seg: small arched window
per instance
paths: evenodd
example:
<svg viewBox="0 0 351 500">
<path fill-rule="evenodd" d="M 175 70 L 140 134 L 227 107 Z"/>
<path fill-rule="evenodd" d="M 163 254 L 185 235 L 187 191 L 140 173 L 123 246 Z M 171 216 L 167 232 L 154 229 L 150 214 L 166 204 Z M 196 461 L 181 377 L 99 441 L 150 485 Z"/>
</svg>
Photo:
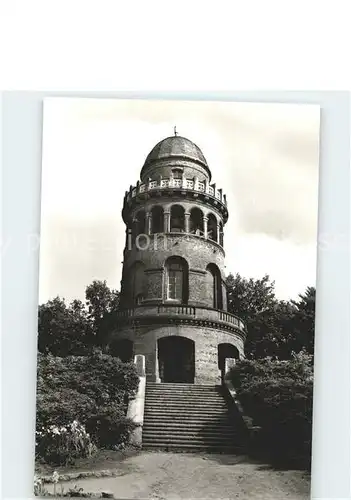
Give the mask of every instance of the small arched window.
<svg viewBox="0 0 351 500">
<path fill-rule="evenodd" d="M 179 205 L 174 205 L 171 207 L 170 222 L 170 231 L 173 232 L 184 232 L 185 230 L 185 217 L 184 215 L 185 211 L 183 207 Z"/>
<path fill-rule="evenodd" d="M 169 300 L 181 303 L 187 303 L 188 299 L 188 268 L 187 264 L 185 260 L 179 257 L 170 257 L 166 262 L 166 281 L 165 285 L 166 299 Z"/>
<path fill-rule="evenodd" d="M 204 235 L 204 228 L 203 213 L 199 208 L 195 207 L 191 210 L 190 215 L 190 233 L 195 235 L 202 236 Z"/>
<path fill-rule="evenodd" d="M 182 179 L 183 174 L 183 170 L 178 168 L 174 169 L 172 169 L 172 174 L 174 179 Z"/>
<path fill-rule="evenodd" d="M 163 233 L 164 231 L 164 211 L 162 206 L 156 205 L 151 210 L 151 232 L 152 234 L 159 233 Z"/>
<path fill-rule="evenodd" d="M 222 283 L 221 275 L 218 267 L 214 264 L 209 264 L 207 267 L 207 271 L 210 275 L 211 279 L 211 292 L 210 290 L 212 301 L 212 307 L 215 309 L 223 309 Z"/>
<path fill-rule="evenodd" d="M 146 215 L 144 210 L 140 210 L 135 216 L 133 220 L 132 237 L 133 235 L 133 243 L 134 245 L 137 236 L 142 234 L 146 234 Z"/>
<path fill-rule="evenodd" d="M 208 238 L 216 242 L 218 241 L 217 236 L 217 221 L 216 217 L 212 214 L 209 214 L 208 219 Z"/>
<path fill-rule="evenodd" d="M 143 295 L 144 294 L 140 293 L 136 295 L 135 300 L 136 305 L 140 305 L 142 303 L 143 299 Z"/>
<path fill-rule="evenodd" d="M 126 290 L 129 291 L 125 294 L 128 298 L 128 307 L 132 307 L 140 302 L 140 298 L 138 298 L 143 296 L 145 284 L 144 264 L 140 261 L 136 261 L 128 270 L 123 280 L 126 281 Z"/>
<path fill-rule="evenodd" d="M 223 226 L 222 222 L 220 222 L 219 227 L 219 242 L 222 247 L 223 247 L 224 243 L 224 237 Z"/>
</svg>

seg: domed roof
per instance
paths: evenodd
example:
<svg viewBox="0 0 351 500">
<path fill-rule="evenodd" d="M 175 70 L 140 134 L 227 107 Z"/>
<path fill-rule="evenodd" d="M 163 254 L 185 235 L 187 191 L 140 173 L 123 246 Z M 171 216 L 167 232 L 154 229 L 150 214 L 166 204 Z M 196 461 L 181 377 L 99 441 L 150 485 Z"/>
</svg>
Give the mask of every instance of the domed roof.
<svg viewBox="0 0 351 500">
<path fill-rule="evenodd" d="M 202 152 L 198 146 L 187 138 L 178 135 L 174 135 L 166 138 L 156 144 L 147 157 L 141 172 L 145 171 L 145 168 L 155 162 L 173 157 L 190 161 L 194 161 L 202 165 L 208 172 L 211 175 L 207 162 Z"/>
</svg>

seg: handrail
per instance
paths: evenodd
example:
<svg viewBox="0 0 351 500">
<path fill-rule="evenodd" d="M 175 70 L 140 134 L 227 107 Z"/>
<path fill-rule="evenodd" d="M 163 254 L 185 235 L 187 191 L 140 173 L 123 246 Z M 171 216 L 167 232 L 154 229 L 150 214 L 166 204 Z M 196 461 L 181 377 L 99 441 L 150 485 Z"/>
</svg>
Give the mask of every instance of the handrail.
<svg viewBox="0 0 351 500">
<path fill-rule="evenodd" d="M 192 315 L 195 316 L 195 312 L 196 310 L 194 306 L 181 305 L 169 304 L 158 305 L 158 312 L 159 314 L 171 312 L 174 314 Z"/>
<path fill-rule="evenodd" d="M 178 179 L 171 177 L 157 180 L 151 180 L 147 183 L 139 183 L 135 186 L 131 186 L 130 190 L 126 194 L 127 201 L 136 197 L 139 193 L 143 193 L 157 189 L 176 189 L 189 190 L 203 193 L 217 199 L 227 207 L 226 195 L 222 193 L 222 189 L 217 189 L 215 184 L 210 184 L 207 182 L 202 182 L 197 180 L 184 178 L 182 179 Z"/>
</svg>

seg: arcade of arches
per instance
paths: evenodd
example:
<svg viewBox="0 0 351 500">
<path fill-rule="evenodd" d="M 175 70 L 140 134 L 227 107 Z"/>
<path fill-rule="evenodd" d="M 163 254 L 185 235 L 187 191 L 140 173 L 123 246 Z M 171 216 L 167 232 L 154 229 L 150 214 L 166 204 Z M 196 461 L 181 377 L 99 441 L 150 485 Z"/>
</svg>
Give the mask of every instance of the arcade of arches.
<svg viewBox="0 0 351 500">
<path fill-rule="evenodd" d="M 171 335 L 162 337 L 157 340 L 157 369 L 156 378 L 165 383 L 194 383 L 196 375 L 196 352 L 195 345 L 196 341 L 181 335 Z M 220 375 L 220 379 L 224 381 L 225 371 L 226 359 L 230 359 L 232 364 L 240 357 L 239 350 L 233 344 L 227 343 L 219 343 L 217 349 L 217 364 Z M 110 344 L 110 353 L 114 356 L 118 357 L 124 362 L 128 362 L 132 361 L 134 354 L 134 342 L 128 339 L 116 340 Z"/>
<path fill-rule="evenodd" d="M 132 220 L 131 224 L 132 244 L 135 244 L 137 236 L 171 232 L 186 233 L 204 237 L 223 246 L 223 223 L 211 212 L 206 217 L 199 207 L 194 207 L 187 213 L 182 205 L 175 204 L 171 206 L 170 211 L 165 211 L 162 205 L 154 205 L 148 213 L 143 209 L 138 211 Z"/>
</svg>

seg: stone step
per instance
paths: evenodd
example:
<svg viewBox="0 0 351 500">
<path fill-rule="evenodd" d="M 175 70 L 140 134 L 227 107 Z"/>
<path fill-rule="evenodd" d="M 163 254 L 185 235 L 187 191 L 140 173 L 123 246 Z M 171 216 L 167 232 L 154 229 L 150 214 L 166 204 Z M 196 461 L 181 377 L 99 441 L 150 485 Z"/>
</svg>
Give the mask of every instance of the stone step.
<svg viewBox="0 0 351 500">
<path fill-rule="evenodd" d="M 190 401 L 213 401 L 215 402 L 224 400 L 223 396 L 215 394 L 213 395 L 190 395 L 186 394 L 184 395 L 180 394 L 164 393 L 160 393 L 158 394 L 154 393 L 146 394 L 146 398 L 156 400 L 166 400 L 166 399 Z"/>
<path fill-rule="evenodd" d="M 144 412 L 151 412 L 155 413 L 160 412 L 160 413 L 167 412 L 172 413 L 193 414 L 208 414 L 206 415 L 213 414 L 230 414 L 227 408 L 213 406 L 211 407 L 188 407 L 177 405 L 163 405 L 145 405 Z"/>
<path fill-rule="evenodd" d="M 170 434 L 172 435 L 163 434 L 159 435 L 155 433 L 156 434 L 147 434 L 145 437 L 143 434 L 143 443 L 152 442 L 170 443 L 183 444 L 201 444 L 234 445 L 238 438 L 236 440 L 230 439 L 226 436 L 192 436 L 181 434 Z"/>
<path fill-rule="evenodd" d="M 181 436 L 185 436 L 192 440 L 193 437 L 200 438 L 205 438 L 215 437 L 219 439 L 237 438 L 240 437 L 240 433 L 239 433 L 233 429 L 207 429 L 204 427 L 195 428 L 191 429 L 183 427 L 184 428 L 170 427 L 158 427 L 160 428 L 145 426 L 143 429 L 143 437 L 158 436 L 166 436 L 170 437 L 175 436 L 179 437 Z"/>
<path fill-rule="evenodd" d="M 146 387 L 146 393 L 152 393 L 156 394 L 165 393 L 188 394 L 197 394 L 202 395 L 200 394 L 215 395 L 220 394 L 220 391 L 216 389 L 197 389 L 183 388 L 179 389 L 175 388 L 152 388 Z"/>
<path fill-rule="evenodd" d="M 163 411 L 174 413 L 180 412 L 188 415 L 195 414 L 207 414 L 218 413 L 230 415 L 235 415 L 236 413 L 227 408 L 215 405 L 209 406 L 184 406 L 168 404 L 159 405 L 149 404 L 145 404 L 144 411 L 159 412 L 165 412 Z"/>
<path fill-rule="evenodd" d="M 150 393 L 146 392 L 146 398 L 163 399 L 168 398 L 176 399 L 191 400 L 205 400 L 218 401 L 224 399 L 222 395 L 214 393 L 215 394 L 192 394 L 184 393 L 186 394 L 177 393 L 177 394 L 170 392 L 161 392 L 157 393 L 151 392 Z"/>
<path fill-rule="evenodd" d="M 242 440 L 242 426 L 239 422 L 239 418 L 231 412 L 219 386 L 202 386 L 190 384 L 167 384 L 147 383 L 144 412 L 144 422 L 142 434 L 143 438 L 143 447 L 151 449 L 162 449 L 176 451 L 191 451 L 232 452 L 239 447 Z"/>
<path fill-rule="evenodd" d="M 210 395 L 218 395 L 222 392 L 216 389 L 210 390 L 212 389 L 194 389 L 184 388 L 180 389 L 174 388 L 150 388 L 146 387 L 146 393 L 149 394 L 151 393 L 156 394 L 165 393 L 184 394 L 199 395 L 203 394 Z"/>
<path fill-rule="evenodd" d="M 204 426 L 214 427 L 219 426 L 231 426 L 240 429 L 243 427 L 225 417 L 221 419 L 191 418 L 169 418 L 168 414 L 167 416 L 161 415 L 163 416 L 153 416 L 144 418 L 144 426 L 150 424 L 157 427 L 157 425 L 164 426 L 173 425 L 171 424 L 178 425 L 191 426 L 193 425 L 205 427 Z"/>
<path fill-rule="evenodd" d="M 185 397 L 190 396 L 188 397 L 199 396 L 218 397 L 218 396 L 222 397 L 222 393 L 220 391 L 214 390 L 213 391 L 197 390 L 181 389 L 183 390 L 171 389 L 166 389 L 158 390 L 150 389 L 146 388 L 146 394 L 160 395 L 161 394 L 168 394 L 177 395 Z"/>
<path fill-rule="evenodd" d="M 229 454 L 241 454 L 245 453 L 245 448 L 240 445 L 222 445 L 194 444 L 190 443 L 179 445 L 175 443 L 149 442 L 143 444 L 143 449 L 162 451 L 169 451 L 183 453 L 206 453 Z"/>
<path fill-rule="evenodd" d="M 203 408 L 209 410 L 212 408 L 219 408 L 227 410 L 228 406 L 225 401 L 196 401 L 198 400 L 190 401 L 182 401 L 174 399 L 151 399 L 146 398 L 145 402 L 145 406 L 155 406 L 155 408 L 165 406 L 173 406 L 185 408 L 189 409 L 194 408 Z"/>
<path fill-rule="evenodd" d="M 231 422 L 229 420 L 221 422 L 222 423 L 208 421 L 204 422 L 197 420 L 177 421 L 171 420 L 152 419 L 147 420 L 143 427 L 144 428 L 161 428 L 165 427 L 170 429 L 174 428 L 197 429 L 211 429 L 215 430 L 219 428 L 222 430 L 226 429 L 237 430 L 237 426 L 236 426 Z"/>
<path fill-rule="evenodd" d="M 181 387 L 190 388 L 194 388 L 213 389 L 220 388 L 221 386 L 220 385 L 212 384 L 199 384 L 171 382 L 147 382 L 147 387 L 155 387 L 157 388 L 168 387 L 183 388 Z"/>
</svg>

